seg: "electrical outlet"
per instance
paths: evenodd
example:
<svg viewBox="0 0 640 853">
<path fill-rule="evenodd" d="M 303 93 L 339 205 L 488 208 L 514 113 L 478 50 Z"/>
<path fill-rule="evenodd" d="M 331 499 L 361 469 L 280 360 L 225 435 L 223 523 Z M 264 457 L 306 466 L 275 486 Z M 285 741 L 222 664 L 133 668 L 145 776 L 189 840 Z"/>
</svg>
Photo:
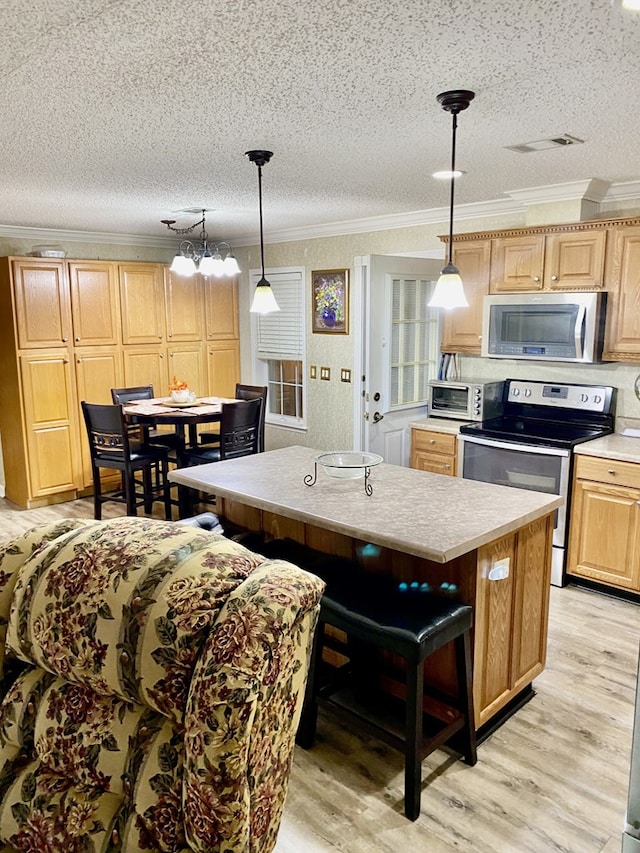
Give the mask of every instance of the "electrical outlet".
<svg viewBox="0 0 640 853">
<path fill-rule="evenodd" d="M 323 380 L 330 380 L 330 367 L 325 366 L 321 366 L 320 369 L 320 379 Z"/>
<path fill-rule="evenodd" d="M 350 369 L 342 368 L 341 371 L 341 381 L 346 383 L 350 383 L 351 381 L 351 371 Z"/>
<path fill-rule="evenodd" d="M 310 366 L 310 379 L 316 379 L 317 375 L 317 369 L 315 364 L 311 365 Z"/>
</svg>

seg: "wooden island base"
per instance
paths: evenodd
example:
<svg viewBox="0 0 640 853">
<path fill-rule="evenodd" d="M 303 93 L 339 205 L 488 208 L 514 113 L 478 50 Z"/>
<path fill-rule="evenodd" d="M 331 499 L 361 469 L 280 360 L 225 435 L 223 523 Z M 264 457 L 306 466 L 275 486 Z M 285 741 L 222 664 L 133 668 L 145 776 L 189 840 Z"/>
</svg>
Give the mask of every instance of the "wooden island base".
<svg viewBox="0 0 640 853">
<path fill-rule="evenodd" d="M 549 602 L 553 511 L 562 503 L 561 497 L 410 469 L 382 462 L 371 469 L 369 477 L 337 478 L 323 472 L 309 480 L 320 451 L 300 446 L 292 446 L 249 456 L 169 472 L 169 479 L 183 486 L 216 495 L 220 515 L 232 523 L 270 538 L 288 538 L 322 552 L 355 561 L 365 571 L 387 574 L 398 581 L 428 583 L 432 591 L 474 606 L 473 652 L 473 686 L 476 727 L 481 730 L 525 691 L 545 666 Z M 453 651 L 447 646 L 425 663 L 425 683 L 449 696 L 456 695 Z"/>
<path fill-rule="evenodd" d="M 320 551 L 353 560 L 368 571 L 389 574 L 399 581 L 428 582 L 432 590 L 452 596 L 474 607 L 473 651 L 473 688 L 476 725 L 481 734 L 493 730 L 499 719 L 517 709 L 532 696 L 531 682 L 544 669 L 547 641 L 552 526 L 553 514 L 548 514 L 496 540 L 443 563 L 408 554 L 229 499 L 218 497 L 218 514 L 235 525 L 262 534 L 267 538 L 288 538 Z M 450 695 L 456 688 L 452 646 L 447 646 L 426 661 L 424 679 L 432 686 Z"/>
</svg>

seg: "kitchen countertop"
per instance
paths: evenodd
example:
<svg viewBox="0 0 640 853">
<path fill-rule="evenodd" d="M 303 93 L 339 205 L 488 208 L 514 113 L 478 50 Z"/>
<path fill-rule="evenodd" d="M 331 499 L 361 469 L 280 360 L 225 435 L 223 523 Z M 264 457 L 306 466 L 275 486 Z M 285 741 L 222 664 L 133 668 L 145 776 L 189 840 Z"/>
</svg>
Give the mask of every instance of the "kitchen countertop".
<svg viewBox="0 0 640 853">
<path fill-rule="evenodd" d="M 574 452 L 579 455 L 586 455 L 614 459 L 621 461 L 640 462 L 640 437 L 626 436 L 619 433 L 615 433 L 580 444 L 574 448 Z"/>
<path fill-rule="evenodd" d="M 363 479 L 347 480 L 332 478 L 318 465 L 316 485 L 306 486 L 302 478 L 314 472 L 314 460 L 320 451 L 300 446 L 293 446 L 254 455 L 171 471 L 168 476 L 171 481 L 339 533 L 437 562 L 444 563 L 512 532 L 549 513 L 562 503 L 562 498 L 546 494 L 439 475 L 384 463 L 370 469 L 371 496 L 365 495 Z"/>
<path fill-rule="evenodd" d="M 410 423 L 410 428 L 428 431 L 434 431 L 453 434 L 458 434 L 460 427 L 468 422 L 454 419 L 436 418 L 425 418 L 420 420 Z"/>
</svg>

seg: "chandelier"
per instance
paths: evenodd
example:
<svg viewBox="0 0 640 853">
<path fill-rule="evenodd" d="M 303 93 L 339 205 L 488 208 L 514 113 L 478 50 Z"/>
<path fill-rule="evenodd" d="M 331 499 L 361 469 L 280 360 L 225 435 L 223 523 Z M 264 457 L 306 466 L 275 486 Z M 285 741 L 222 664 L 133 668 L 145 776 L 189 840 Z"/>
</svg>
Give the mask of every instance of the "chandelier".
<svg viewBox="0 0 640 853">
<path fill-rule="evenodd" d="M 240 273 L 240 268 L 227 242 L 210 243 L 206 229 L 205 209 L 202 209 L 202 219 L 187 228 L 174 228 L 175 220 L 160 220 L 169 229 L 179 235 L 189 234 L 195 229 L 202 226 L 197 241 L 187 240 L 182 240 L 170 267 L 171 272 L 183 276 L 190 276 L 198 272 L 207 277 L 211 276 L 220 277 L 233 276 Z"/>
</svg>

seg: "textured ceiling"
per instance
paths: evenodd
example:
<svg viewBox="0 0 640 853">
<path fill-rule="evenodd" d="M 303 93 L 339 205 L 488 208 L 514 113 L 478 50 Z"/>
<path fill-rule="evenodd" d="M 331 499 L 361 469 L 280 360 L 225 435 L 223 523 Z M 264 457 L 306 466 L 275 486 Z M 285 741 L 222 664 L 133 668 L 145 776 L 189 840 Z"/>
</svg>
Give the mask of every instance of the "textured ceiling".
<svg viewBox="0 0 640 853">
<path fill-rule="evenodd" d="M 213 239 L 246 240 L 257 234 L 257 169 L 242 155 L 250 148 L 269 148 L 275 155 L 263 171 L 265 232 L 441 207 L 448 204 L 448 183 L 433 181 L 431 173 L 449 163 L 451 119 L 439 106 L 435 96 L 445 89 L 468 88 L 476 92 L 475 102 L 459 117 L 458 166 L 468 174 L 455 185 L 459 204 L 502 198 L 508 190 L 594 178 L 616 183 L 640 179 L 640 14 L 621 11 L 618 0 L 532 0 L 523 4 L 507 0 L 318 0 L 314 4 L 291 0 L 12 0 L 0 6 L 0 224 L 156 236 L 168 234 L 158 220 L 170 217 L 188 225 L 195 217 L 173 215 L 187 208 L 208 207 L 208 230 Z M 504 147 L 564 133 L 584 139 L 586 144 L 523 155 Z"/>
</svg>

